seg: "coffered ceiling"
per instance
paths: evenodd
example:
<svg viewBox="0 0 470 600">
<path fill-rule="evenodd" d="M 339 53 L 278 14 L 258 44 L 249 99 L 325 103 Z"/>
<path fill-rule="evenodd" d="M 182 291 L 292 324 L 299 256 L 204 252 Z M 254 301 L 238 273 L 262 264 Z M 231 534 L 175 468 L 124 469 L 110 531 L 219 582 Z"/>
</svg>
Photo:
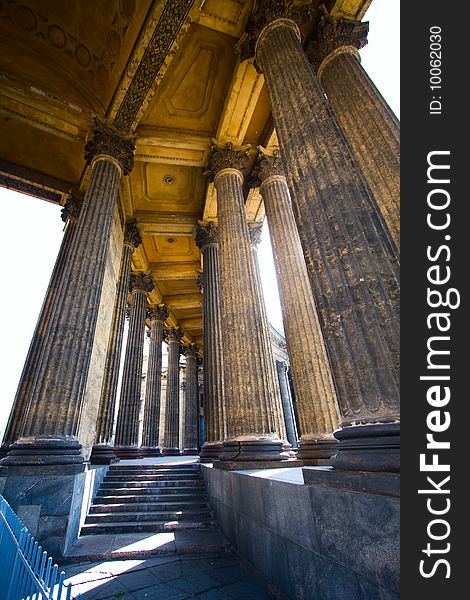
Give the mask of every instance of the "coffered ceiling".
<svg viewBox="0 0 470 600">
<path fill-rule="evenodd" d="M 264 80 L 249 60 L 241 63 L 233 50 L 253 8 L 253 0 L 66 0 L 0 0 L 0 183 L 62 205 L 70 191 L 85 190 L 89 176 L 82 151 L 93 126 L 93 119 L 97 114 L 122 133 L 137 135 L 136 162 L 130 176 L 123 178 L 120 197 L 124 219 L 136 218 L 144 241 L 133 255 L 133 269 L 151 272 L 157 286 L 150 296 L 151 303 L 164 302 L 171 308 L 169 324 L 182 326 L 186 340 L 202 344 L 202 302 L 197 280 L 201 267 L 201 256 L 193 237 L 198 220 L 217 220 L 216 193 L 204 176 L 212 137 L 236 145 L 251 144 L 255 156 L 257 144 L 274 145 L 276 140 L 270 119 L 270 104 Z M 324 3 L 334 14 L 360 19 L 371 0 L 331 0 Z M 247 191 L 246 211 L 250 221 L 263 220 L 264 211 L 258 190 Z M 311 0 L 314 8 L 321 0 Z"/>
</svg>

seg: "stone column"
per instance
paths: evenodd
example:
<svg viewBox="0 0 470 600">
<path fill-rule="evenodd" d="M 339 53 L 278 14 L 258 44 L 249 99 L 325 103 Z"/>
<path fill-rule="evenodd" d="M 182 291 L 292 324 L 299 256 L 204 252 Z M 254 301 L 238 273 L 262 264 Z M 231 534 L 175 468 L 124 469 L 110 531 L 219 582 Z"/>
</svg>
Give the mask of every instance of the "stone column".
<svg viewBox="0 0 470 600">
<path fill-rule="evenodd" d="M 287 440 L 286 430 L 278 380 L 276 372 L 275 363 L 270 335 L 269 323 L 267 315 L 258 258 L 258 246 L 261 242 L 262 228 L 262 223 L 249 223 L 249 231 L 256 277 L 256 283 L 257 293 L 261 307 L 262 323 L 260 327 L 260 333 L 265 351 L 266 355 L 271 357 L 272 367 L 265 374 L 265 384 L 272 392 L 274 413 L 278 422 L 277 429 L 281 438 L 285 442 L 284 447 L 285 451 L 290 451 L 290 446 Z"/>
<path fill-rule="evenodd" d="M 227 437 L 223 444 L 224 451 L 220 456 L 223 460 L 250 461 L 278 461 L 287 458 L 280 436 L 279 424 L 275 411 L 275 400 L 272 389 L 265 385 L 266 373 L 273 368 L 272 356 L 266 353 L 260 328 L 263 322 L 262 309 L 259 299 L 256 274 L 247 222 L 246 222 L 242 189 L 243 177 L 242 172 L 245 168 L 247 158 L 246 151 L 236 151 L 228 144 L 226 148 L 215 144 L 208 163 L 207 173 L 214 181 L 217 192 L 219 235 L 220 280 L 225 402 L 227 418 Z"/>
<path fill-rule="evenodd" d="M 197 355 L 199 348 L 194 344 L 182 345 L 182 352 L 186 358 L 186 378 L 185 399 L 184 406 L 182 455 L 198 455 L 198 441 L 197 436 L 198 426 L 197 422 L 198 418 L 198 359 Z"/>
<path fill-rule="evenodd" d="M 52 304 L 39 341 L 39 346 L 27 368 L 30 378 L 29 398 L 26 405 L 24 425 L 19 439 L 11 447 L 9 454 L 1 463 L 10 465 L 83 463 L 77 436 L 85 384 L 88 372 L 110 238 L 115 208 L 121 176 L 129 173 L 133 165 L 133 142 L 120 136 L 97 120 L 93 137 L 85 146 L 85 159 L 90 163 L 91 177 L 78 220 L 73 232 L 60 281 L 55 289 L 50 289 L 45 302 Z"/>
<path fill-rule="evenodd" d="M 121 258 L 119 276 L 116 291 L 116 296 L 106 357 L 96 429 L 96 441 L 92 449 L 90 460 L 91 464 L 108 464 L 118 460 L 112 446 L 112 438 L 122 347 L 127 299 L 129 287 L 129 281 L 132 253 L 142 243 L 136 221 L 129 221 L 126 225 L 124 235 L 124 244 Z"/>
<path fill-rule="evenodd" d="M 337 444 L 332 432 L 338 427 L 339 419 L 337 400 L 315 302 L 292 209 L 289 191 L 280 158 L 261 151 L 253 173 L 259 182 L 269 226 L 288 353 L 292 371 L 299 415 L 301 435 L 298 457 L 308 464 L 314 464 L 317 459 L 326 459 L 337 452 Z"/>
<path fill-rule="evenodd" d="M 287 379 L 287 367 L 286 363 L 278 360 L 276 360 L 276 367 L 279 384 L 285 423 L 286 425 L 286 429 L 287 439 L 293 448 L 298 448 L 298 438 L 297 431 L 290 392 Z"/>
<path fill-rule="evenodd" d="M 333 459 L 335 466 L 347 469 L 396 471 L 399 467 L 399 380 L 398 275 L 395 257 L 384 233 L 382 220 L 361 175 L 356 169 L 348 147 L 339 131 L 323 91 L 301 46 L 299 29 L 294 21 L 284 17 L 293 9 L 289 3 L 260 2 L 254 23 L 249 24 L 250 35 L 259 33 L 255 48 L 257 64 L 264 74 L 271 101 L 273 118 L 292 196 L 294 213 L 304 253 L 337 392 L 343 427 L 336 435 L 340 441 L 338 454 Z"/>
<path fill-rule="evenodd" d="M 74 196 L 69 196 L 61 212 L 61 218 L 66 224 L 65 231 L 48 287 L 31 342 L 20 379 L 15 397 L 5 431 L 0 452 L 0 459 L 6 457 L 10 445 L 19 437 L 24 422 L 24 418 L 30 396 L 32 382 L 34 378 L 31 369 L 38 366 L 38 357 L 42 347 L 41 337 L 46 327 L 51 310 L 53 306 L 51 299 L 55 294 L 61 280 L 68 255 L 73 233 L 78 217 L 82 200 Z"/>
<path fill-rule="evenodd" d="M 161 396 L 162 351 L 164 321 L 169 317 L 169 309 L 164 305 L 160 305 L 153 308 L 148 309 L 147 314 L 151 324 L 150 329 L 150 345 L 146 385 L 142 443 L 140 450 L 140 454 L 146 456 L 156 456 L 160 454 L 159 443 L 159 431 Z"/>
<path fill-rule="evenodd" d="M 367 42 L 368 24 L 355 21 L 324 16 L 320 21 L 317 38 L 309 46 L 307 54 L 334 110 L 335 115 L 350 145 L 356 160 L 361 169 L 378 204 L 395 244 L 399 249 L 400 237 L 400 138 L 399 122 L 361 65 L 359 51 Z"/>
<path fill-rule="evenodd" d="M 168 358 L 167 385 L 166 390 L 166 409 L 164 435 L 164 446 L 162 450 L 162 454 L 167 455 L 180 455 L 179 442 L 179 370 L 180 342 L 183 336 L 183 331 L 179 328 L 171 328 L 164 331 L 165 340 L 169 345 Z"/>
<path fill-rule="evenodd" d="M 220 305 L 220 290 L 218 228 L 213 222 L 198 225 L 196 233 L 196 243 L 202 252 L 203 260 L 202 286 L 203 298 L 203 329 L 204 351 L 203 359 L 204 367 L 203 379 L 204 391 L 204 444 L 200 454 L 201 461 L 210 461 L 218 457 L 223 447 L 221 442 L 226 438 L 227 430 L 226 426 L 224 392 L 222 335 Z"/>
<path fill-rule="evenodd" d="M 130 308 L 129 327 L 123 371 L 119 406 L 114 446 L 115 453 L 121 458 L 136 458 L 139 454 L 138 445 L 139 423 L 139 411 L 141 394 L 142 380 L 143 351 L 144 347 L 147 297 L 154 288 L 154 283 L 151 276 L 140 273 L 131 273 L 130 278 L 130 289 L 132 297 Z"/>
</svg>

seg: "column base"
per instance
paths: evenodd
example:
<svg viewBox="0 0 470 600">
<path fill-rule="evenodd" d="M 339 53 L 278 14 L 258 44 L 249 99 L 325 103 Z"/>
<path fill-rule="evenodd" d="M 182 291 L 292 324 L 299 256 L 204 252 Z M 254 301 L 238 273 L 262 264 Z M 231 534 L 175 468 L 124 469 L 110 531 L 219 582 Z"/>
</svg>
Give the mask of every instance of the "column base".
<svg viewBox="0 0 470 600">
<path fill-rule="evenodd" d="M 331 459 L 331 463 L 334 468 L 349 471 L 400 472 L 400 423 L 380 423 L 368 425 L 344 427 L 333 434 L 339 440 L 338 451 Z"/>
<path fill-rule="evenodd" d="M 219 455 L 223 450 L 223 446 L 222 442 L 205 442 L 201 450 L 200 455 L 200 462 L 211 462 L 218 459 Z"/>
<path fill-rule="evenodd" d="M 93 445 L 90 457 L 90 463 L 96 465 L 106 465 L 115 463 L 120 461 L 115 453 L 113 447 L 105 444 L 97 444 Z"/>
<path fill-rule="evenodd" d="M 197 448 L 186 448 L 181 451 L 181 455 L 195 456 L 199 455 L 199 452 Z"/>
<path fill-rule="evenodd" d="M 289 459 L 290 457 L 288 453 L 284 451 L 282 440 L 260 439 L 257 440 L 228 440 L 223 442 L 223 449 L 219 456 L 220 461 L 246 461 L 250 462 L 255 461 L 280 461 Z"/>
<path fill-rule="evenodd" d="M 82 464 L 84 459 L 80 452 L 82 447 L 78 440 L 63 438 L 22 438 L 10 445 L 8 455 L 0 461 L 2 466 L 17 465 L 53 465 Z"/>
<path fill-rule="evenodd" d="M 119 459 L 124 460 L 130 460 L 139 458 L 140 456 L 139 447 L 114 446 L 113 449 L 115 454 Z"/>
<path fill-rule="evenodd" d="M 299 449 L 296 455 L 298 459 L 302 460 L 306 466 L 317 466 L 322 465 L 329 466 L 331 463 L 330 458 L 338 452 L 338 441 L 331 434 L 331 437 L 321 438 L 305 438 L 301 437 L 299 444 Z"/>
<path fill-rule="evenodd" d="M 287 453 L 290 458 L 296 458 L 296 454 L 293 450 L 292 446 L 289 442 L 285 442 L 284 444 L 283 442 L 283 449 L 285 453 Z"/>
<path fill-rule="evenodd" d="M 161 450 L 161 454 L 165 456 L 178 456 L 181 454 L 179 448 L 164 448 Z"/>
<path fill-rule="evenodd" d="M 140 446 L 139 453 L 141 457 L 149 457 L 160 456 L 161 454 L 160 448 L 158 447 L 152 448 L 154 447 L 144 447 Z"/>
</svg>

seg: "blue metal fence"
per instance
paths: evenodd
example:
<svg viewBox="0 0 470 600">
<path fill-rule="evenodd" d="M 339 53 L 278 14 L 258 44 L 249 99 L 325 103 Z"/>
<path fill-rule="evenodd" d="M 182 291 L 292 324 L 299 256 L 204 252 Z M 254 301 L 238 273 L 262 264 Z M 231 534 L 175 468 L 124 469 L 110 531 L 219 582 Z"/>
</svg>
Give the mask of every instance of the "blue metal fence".
<svg viewBox="0 0 470 600">
<path fill-rule="evenodd" d="M 48 557 L 46 552 L 31 535 L 5 499 L 0 494 L 0 600 L 71 600 L 71 586 L 64 586 L 65 573 L 58 573 L 58 566 L 52 564 L 52 557 Z M 81 600 L 81 595 L 77 595 L 75 600 Z"/>
</svg>

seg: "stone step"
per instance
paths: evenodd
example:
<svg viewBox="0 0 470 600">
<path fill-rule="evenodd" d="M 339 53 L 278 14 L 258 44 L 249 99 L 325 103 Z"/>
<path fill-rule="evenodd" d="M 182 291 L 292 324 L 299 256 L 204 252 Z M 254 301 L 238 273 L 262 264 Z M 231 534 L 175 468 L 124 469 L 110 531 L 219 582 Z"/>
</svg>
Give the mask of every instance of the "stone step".
<svg viewBox="0 0 470 600">
<path fill-rule="evenodd" d="M 112 495 L 116 496 L 125 495 L 123 496 L 132 495 L 151 495 L 189 493 L 201 493 L 205 490 L 203 486 L 193 486 L 173 486 L 151 487 L 122 487 L 118 488 L 114 487 L 110 488 L 100 488 L 97 494 L 98 497 Z"/>
<path fill-rule="evenodd" d="M 162 511 L 196 510 L 200 509 L 203 510 L 208 509 L 208 502 L 203 498 L 200 500 L 190 500 L 171 502 L 172 501 L 165 502 L 161 501 L 155 502 L 122 502 L 120 498 L 116 499 L 116 503 L 94 504 L 90 507 L 90 514 L 128 512 L 145 512 L 152 513 Z"/>
<path fill-rule="evenodd" d="M 192 530 L 188 529 L 171 532 L 155 533 L 150 536 L 146 532 L 136 533 L 131 536 L 127 534 L 106 534 L 81 536 L 67 555 L 67 561 L 74 562 L 89 562 L 122 559 L 145 559 L 152 555 L 185 554 L 197 554 L 226 552 L 230 551 L 230 545 L 224 536 L 217 530 L 212 529 L 202 530 Z"/>
<path fill-rule="evenodd" d="M 203 480 L 191 480 L 181 479 L 179 480 L 172 480 L 130 481 L 116 481 L 118 482 L 104 480 L 99 489 L 119 489 L 130 488 L 145 489 L 152 488 L 175 487 L 194 487 L 196 488 L 203 487 Z"/>
<path fill-rule="evenodd" d="M 80 535 L 108 534 L 112 533 L 116 534 L 125 533 L 152 532 L 167 532 L 190 529 L 193 530 L 203 530 L 214 529 L 215 525 L 214 519 L 210 518 L 199 518 L 186 521 L 180 521 L 176 520 L 164 522 L 160 521 L 128 522 L 89 524 L 83 524 Z"/>
<path fill-rule="evenodd" d="M 213 516 L 209 508 L 204 509 L 164 511 L 130 512 L 113 511 L 111 512 L 97 512 L 91 511 L 86 518 L 85 524 L 98 523 L 138 522 L 151 521 L 181 521 L 205 519 Z"/>
<path fill-rule="evenodd" d="M 186 493 L 174 493 L 170 494 L 164 493 L 150 495 L 140 494 L 116 495 L 111 494 L 107 495 L 98 494 L 95 500 L 101 504 L 133 503 L 136 502 L 141 503 L 145 500 L 145 503 L 165 503 L 170 502 L 179 504 L 186 501 L 200 501 L 207 502 L 207 497 L 205 493 L 189 493 L 189 491 Z M 168 488 L 164 488 L 165 493 Z"/>
<path fill-rule="evenodd" d="M 182 471 L 200 472 L 200 465 L 193 465 L 195 466 L 187 465 L 179 465 L 165 467 L 153 465 L 146 466 L 144 465 L 111 465 L 108 471 L 108 473 L 122 472 L 127 473 L 136 472 L 149 473 L 147 472 L 166 473 L 170 472 L 174 473 L 178 473 Z"/>
<path fill-rule="evenodd" d="M 112 481 L 149 481 L 172 480 L 179 480 L 183 479 L 188 480 L 202 480 L 202 475 L 199 473 L 185 473 L 172 474 L 174 473 L 161 474 L 161 473 L 152 475 L 148 474 L 108 474 L 104 479 L 105 482 Z"/>
</svg>

